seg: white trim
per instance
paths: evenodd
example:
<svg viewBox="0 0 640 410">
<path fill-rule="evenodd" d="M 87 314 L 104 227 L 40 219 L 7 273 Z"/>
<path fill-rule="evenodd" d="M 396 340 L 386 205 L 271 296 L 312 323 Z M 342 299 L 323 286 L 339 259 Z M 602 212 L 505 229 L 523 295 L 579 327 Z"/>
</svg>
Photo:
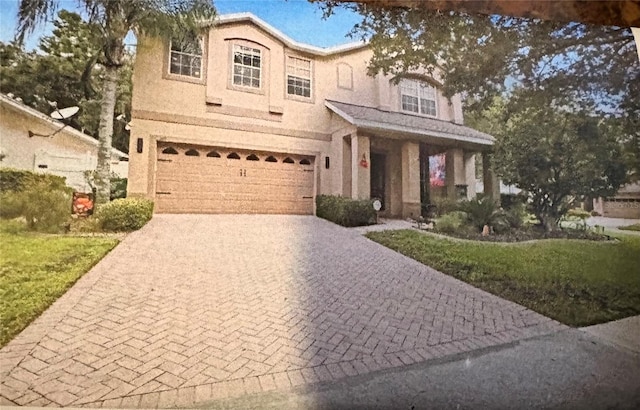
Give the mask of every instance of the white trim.
<svg viewBox="0 0 640 410">
<path fill-rule="evenodd" d="M 232 44 L 231 69 L 231 82 L 234 87 L 238 87 L 255 90 L 263 90 L 263 51 L 261 48 L 257 48 L 253 46 L 249 46 L 243 45 L 235 42 Z M 257 68 L 252 65 L 251 66 L 247 66 L 242 63 L 239 64 L 235 62 L 236 48 L 239 48 L 238 52 L 244 54 L 248 54 L 254 56 L 256 51 L 260 61 L 260 66 L 258 67 L 259 73 L 259 86 L 255 87 L 252 85 L 235 84 L 235 68 L 237 64 L 241 67 L 248 67 L 252 69 Z M 244 75 L 241 76 L 244 78 Z"/>
<path fill-rule="evenodd" d="M 314 97 L 314 89 L 313 74 L 314 76 L 313 67 L 313 60 L 306 58 L 293 55 L 289 54 L 285 54 L 285 78 L 286 82 L 285 87 L 285 92 L 287 96 L 294 99 L 299 98 L 303 99 L 310 100 Z M 309 96 L 293 94 L 288 93 L 288 82 L 290 76 L 296 78 L 309 81 Z M 301 77 L 295 72 L 297 67 L 296 66 L 292 66 L 294 72 L 289 74 L 289 67 L 290 69 L 289 60 L 291 59 L 296 60 L 305 61 L 309 63 L 309 74 L 308 78 Z"/>
<path fill-rule="evenodd" d="M 0 94 L 0 102 L 31 116 L 51 126 L 62 128 L 65 124 L 50 117 L 30 107 L 11 99 L 4 94 Z M 68 125 L 62 132 L 81 140 L 86 143 L 97 146 L 100 144 L 98 140 L 75 129 Z M 122 158 L 129 158 L 129 155 L 115 148 L 112 148 L 112 155 L 114 154 Z"/>
<path fill-rule="evenodd" d="M 324 48 L 314 46 L 298 42 L 292 39 L 280 31 L 251 13 L 234 13 L 219 16 L 213 21 L 213 25 L 221 25 L 247 21 L 251 22 L 281 41 L 289 48 L 305 53 L 321 56 L 327 56 L 359 49 L 361 48 L 368 47 L 368 43 L 364 42 L 354 42 L 342 45 L 332 47 Z"/>
<path fill-rule="evenodd" d="M 204 64 L 205 56 L 204 43 L 204 39 L 202 36 L 198 36 L 201 54 L 200 55 L 183 52 L 172 49 L 173 39 L 169 39 L 169 49 L 167 66 L 167 74 L 169 75 L 182 77 L 191 79 L 204 80 Z M 192 57 L 200 57 L 200 68 L 199 70 L 200 74 L 198 77 L 191 75 L 184 75 L 179 73 L 175 73 L 171 72 L 172 62 L 172 53 L 175 53 Z"/>
<path fill-rule="evenodd" d="M 347 121 L 359 128 L 365 128 L 384 131 L 394 131 L 420 135 L 425 136 L 429 136 L 448 139 L 485 145 L 494 145 L 493 141 L 489 141 L 485 139 L 458 135 L 440 131 L 426 130 L 400 125 L 383 123 L 380 122 L 355 119 L 329 102 L 325 100 L 325 106 L 339 115 Z"/>
</svg>

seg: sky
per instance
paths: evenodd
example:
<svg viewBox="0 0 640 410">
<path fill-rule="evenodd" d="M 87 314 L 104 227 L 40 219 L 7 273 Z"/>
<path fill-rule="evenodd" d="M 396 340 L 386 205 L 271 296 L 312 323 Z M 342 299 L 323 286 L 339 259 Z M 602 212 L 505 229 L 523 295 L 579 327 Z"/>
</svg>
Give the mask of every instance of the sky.
<svg viewBox="0 0 640 410">
<path fill-rule="evenodd" d="M 243 12 L 250 12 L 257 16 L 284 33 L 296 41 L 321 47 L 328 47 L 347 43 L 358 40 L 345 37 L 348 33 L 360 19 L 358 15 L 344 10 L 337 10 L 335 14 L 324 20 L 318 5 L 309 3 L 305 0 L 213 0 L 219 14 L 225 14 Z M 5 42 L 11 41 L 14 37 L 17 23 L 16 18 L 19 0 L 0 0 L 0 41 Z M 30 51 L 38 46 L 38 40 L 41 36 L 51 34 L 52 24 L 46 24 L 27 37 L 24 46 Z M 59 0 L 59 9 L 77 11 L 77 0 Z M 135 42 L 134 38 L 127 41 Z"/>
</svg>

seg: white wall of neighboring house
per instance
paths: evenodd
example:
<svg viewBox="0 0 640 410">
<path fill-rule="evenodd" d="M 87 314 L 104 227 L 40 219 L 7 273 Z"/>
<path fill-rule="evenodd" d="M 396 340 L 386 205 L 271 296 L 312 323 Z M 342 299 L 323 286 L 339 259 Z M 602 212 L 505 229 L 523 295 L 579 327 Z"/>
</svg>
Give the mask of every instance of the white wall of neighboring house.
<svg viewBox="0 0 640 410">
<path fill-rule="evenodd" d="M 43 173 L 49 173 L 65 177 L 67 185 L 79 192 L 91 192 L 91 188 L 87 183 L 84 176 L 84 171 L 96 169 L 97 159 L 98 141 L 91 137 L 69 127 L 50 137 L 33 136 L 29 138 L 29 131 L 40 134 L 47 135 L 52 133 L 61 128 L 63 124 L 27 106 L 4 95 L 0 95 L 0 152 L 2 156 L 0 167 L 20 169 Z M 128 178 L 128 154 L 115 149 L 112 153 L 111 170 L 119 177 Z"/>
</svg>

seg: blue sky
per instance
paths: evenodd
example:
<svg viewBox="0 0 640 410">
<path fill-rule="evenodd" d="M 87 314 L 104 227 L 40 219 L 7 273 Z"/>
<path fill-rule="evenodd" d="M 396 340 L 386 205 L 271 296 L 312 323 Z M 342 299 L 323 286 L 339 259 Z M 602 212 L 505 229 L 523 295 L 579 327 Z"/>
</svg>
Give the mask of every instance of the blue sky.
<svg viewBox="0 0 640 410">
<path fill-rule="evenodd" d="M 301 42 L 322 47 L 327 47 L 347 43 L 355 40 L 345 36 L 360 19 L 358 15 L 344 10 L 337 10 L 335 14 L 326 20 L 322 20 L 322 13 L 318 5 L 309 3 L 305 0 L 214 0 L 214 3 L 220 14 L 243 12 L 251 12 L 295 40 Z M 7 42 L 14 38 L 19 0 L 0 0 L 0 41 Z M 52 25 L 48 24 L 37 30 L 26 39 L 26 49 L 32 49 L 37 47 L 39 37 L 50 34 Z M 59 0 L 59 9 L 76 10 L 77 0 Z"/>
</svg>

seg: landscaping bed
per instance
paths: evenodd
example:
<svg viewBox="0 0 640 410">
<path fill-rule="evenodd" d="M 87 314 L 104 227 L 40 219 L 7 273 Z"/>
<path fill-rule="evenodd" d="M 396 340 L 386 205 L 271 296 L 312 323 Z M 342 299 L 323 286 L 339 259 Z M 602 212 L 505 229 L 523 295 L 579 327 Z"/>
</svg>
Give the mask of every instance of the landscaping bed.
<svg viewBox="0 0 640 410">
<path fill-rule="evenodd" d="M 413 230 L 370 232 L 367 237 L 387 247 L 472 285 L 529 308 L 544 315 L 571 326 L 587 326 L 640 314 L 640 238 L 622 234 L 614 241 L 591 241 L 567 239 L 551 239 L 528 243 L 502 244 L 448 240 Z"/>
<path fill-rule="evenodd" d="M 561 229 L 556 231 L 548 232 L 537 227 L 526 227 L 528 228 L 515 229 L 502 233 L 491 233 L 485 236 L 476 230 L 472 229 L 461 229 L 445 232 L 438 231 L 439 234 L 461 239 L 490 242 L 517 242 L 547 239 L 578 239 L 594 241 L 600 241 L 617 240 L 608 235 L 597 233 L 589 230 L 577 229 Z"/>
<path fill-rule="evenodd" d="M 111 238 L 101 238 L 79 237 L 68 235 L 53 235 L 25 232 L 24 224 L 16 221 L 0 221 L 0 241 L 2 248 L 0 256 L 0 347 L 4 346 L 62 295 L 84 274 L 116 246 L 118 240 Z"/>
</svg>

